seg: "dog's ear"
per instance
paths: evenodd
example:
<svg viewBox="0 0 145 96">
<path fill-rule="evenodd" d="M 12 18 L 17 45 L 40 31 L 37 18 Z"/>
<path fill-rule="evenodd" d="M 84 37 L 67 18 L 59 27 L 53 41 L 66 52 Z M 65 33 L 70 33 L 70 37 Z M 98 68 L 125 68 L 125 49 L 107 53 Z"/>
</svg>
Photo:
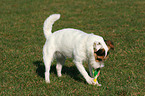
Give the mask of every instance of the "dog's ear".
<svg viewBox="0 0 145 96">
<path fill-rule="evenodd" d="M 105 40 L 106 43 L 109 48 L 110 49 L 114 50 L 114 46 L 113 42 L 109 40 Z"/>
<path fill-rule="evenodd" d="M 97 51 L 102 48 L 102 45 L 98 42 L 94 42 L 93 49 L 94 47 L 94 52 L 98 52 Z"/>
</svg>

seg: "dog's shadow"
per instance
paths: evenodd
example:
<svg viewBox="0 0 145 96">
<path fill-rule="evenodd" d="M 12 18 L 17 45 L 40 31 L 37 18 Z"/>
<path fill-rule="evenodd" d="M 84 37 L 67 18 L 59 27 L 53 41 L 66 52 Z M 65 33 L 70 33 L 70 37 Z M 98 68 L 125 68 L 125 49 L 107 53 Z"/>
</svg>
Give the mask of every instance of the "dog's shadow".
<svg viewBox="0 0 145 96">
<path fill-rule="evenodd" d="M 77 81 L 81 82 L 82 81 L 83 81 L 79 72 L 75 66 L 71 66 L 69 67 L 64 65 L 62 69 L 62 75 L 66 74 L 71 76 L 70 77 Z M 32 63 L 36 66 L 37 66 L 36 72 L 38 75 L 39 76 L 42 78 L 45 78 L 45 73 L 44 75 L 45 71 L 45 67 L 43 62 L 41 61 L 36 61 Z M 53 64 L 51 65 L 50 74 L 53 73 L 56 75 L 57 75 L 56 69 L 56 65 Z"/>
</svg>

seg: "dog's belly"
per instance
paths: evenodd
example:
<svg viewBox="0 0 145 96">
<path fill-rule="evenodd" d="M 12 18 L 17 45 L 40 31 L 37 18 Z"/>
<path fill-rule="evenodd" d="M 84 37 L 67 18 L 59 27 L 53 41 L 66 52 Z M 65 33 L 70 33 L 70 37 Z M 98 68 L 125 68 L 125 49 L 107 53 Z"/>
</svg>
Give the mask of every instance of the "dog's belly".
<svg viewBox="0 0 145 96">
<path fill-rule="evenodd" d="M 57 51 L 63 56 L 69 58 L 73 58 L 73 55 L 71 54 L 74 54 L 69 52 L 63 51 Z"/>
</svg>

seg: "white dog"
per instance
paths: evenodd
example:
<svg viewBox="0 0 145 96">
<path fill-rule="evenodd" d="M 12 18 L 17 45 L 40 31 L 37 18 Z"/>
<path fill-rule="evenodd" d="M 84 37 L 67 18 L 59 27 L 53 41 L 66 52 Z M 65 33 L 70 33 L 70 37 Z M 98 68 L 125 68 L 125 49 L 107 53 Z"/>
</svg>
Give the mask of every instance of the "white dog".
<svg viewBox="0 0 145 96">
<path fill-rule="evenodd" d="M 98 35 L 84 33 L 84 32 L 79 30 L 70 28 L 59 30 L 53 33 L 51 32 L 53 23 L 60 18 L 60 14 L 54 14 L 52 15 L 51 15 L 45 20 L 43 30 L 44 30 L 44 34 L 46 38 L 46 40 L 45 44 L 43 48 L 43 56 L 45 67 L 45 77 L 46 83 L 50 83 L 50 69 L 51 63 L 55 57 L 57 61 L 56 70 L 57 68 L 57 73 L 60 78 L 61 75 L 62 65 L 64 65 L 66 57 L 73 58 L 73 61 L 80 72 L 86 80 L 88 84 L 96 84 L 99 86 L 98 82 L 94 82 L 93 78 L 90 77 L 86 71 L 83 65 L 83 61 L 88 61 L 89 65 L 89 67 L 93 67 L 94 69 L 103 67 L 103 61 L 97 62 L 95 61 L 94 50 L 104 49 L 105 51 L 105 56 L 104 56 L 105 58 L 109 49 L 106 44 L 104 40 L 101 36 L 96 36 Z"/>
</svg>

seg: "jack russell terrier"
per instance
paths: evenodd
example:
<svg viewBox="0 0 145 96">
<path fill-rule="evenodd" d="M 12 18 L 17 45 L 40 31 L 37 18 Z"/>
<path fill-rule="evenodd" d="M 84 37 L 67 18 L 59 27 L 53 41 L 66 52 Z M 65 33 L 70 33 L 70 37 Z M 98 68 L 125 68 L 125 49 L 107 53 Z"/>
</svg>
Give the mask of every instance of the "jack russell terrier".
<svg viewBox="0 0 145 96">
<path fill-rule="evenodd" d="M 91 68 L 93 68 L 95 69 L 104 67 L 104 65 L 103 61 L 106 59 L 109 49 L 113 49 L 114 47 L 112 42 L 108 40 L 106 43 L 102 37 L 97 35 L 84 33 L 85 32 L 76 29 L 70 28 L 59 30 L 53 33 L 51 32 L 53 23 L 60 18 L 60 14 L 52 14 L 45 20 L 43 28 L 46 40 L 45 44 L 43 48 L 43 57 L 45 68 L 45 79 L 46 83 L 50 83 L 50 69 L 51 63 L 55 57 L 57 61 L 57 63 L 56 68 L 58 77 L 61 77 L 62 73 L 61 75 L 62 66 L 64 65 L 66 58 L 66 57 L 71 58 L 73 58 L 73 62 L 74 62 L 77 68 L 82 75 L 86 80 L 86 81 L 88 84 L 92 84 L 100 86 L 101 85 L 97 82 L 94 82 L 94 78 L 90 77 L 85 69 L 83 65 L 83 61 L 88 61 L 89 68 L 91 74 Z"/>
</svg>

